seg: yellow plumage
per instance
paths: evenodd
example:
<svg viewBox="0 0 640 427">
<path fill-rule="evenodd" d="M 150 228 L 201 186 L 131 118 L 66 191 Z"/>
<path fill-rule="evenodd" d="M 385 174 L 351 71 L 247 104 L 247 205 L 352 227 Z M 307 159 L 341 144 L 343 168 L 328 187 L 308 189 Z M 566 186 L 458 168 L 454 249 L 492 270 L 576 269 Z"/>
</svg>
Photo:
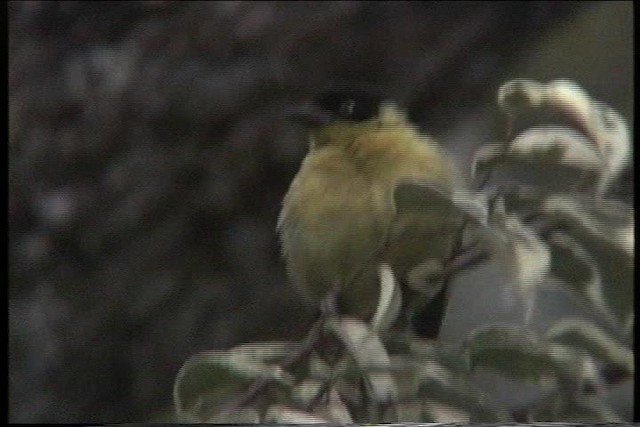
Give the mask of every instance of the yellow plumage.
<svg viewBox="0 0 640 427">
<path fill-rule="evenodd" d="M 374 314 L 379 292 L 377 266 L 382 262 L 389 262 L 399 280 L 404 281 L 411 268 L 429 258 L 444 258 L 449 254 L 453 234 L 459 225 L 459 218 L 443 217 L 435 212 L 419 211 L 398 215 L 394 205 L 394 191 L 398 183 L 406 180 L 434 184 L 443 189 L 450 189 L 457 180 L 455 169 L 446 156 L 433 141 L 422 135 L 407 120 L 403 112 L 390 102 L 380 102 L 376 107 L 376 114 L 365 120 L 333 119 L 310 129 L 310 149 L 284 200 L 278 226 L 288 271 L 295 286 L 312 302 L 318 305 L 331 289 L 337 289 L 340 312 L 365 316 Z M 360 102 L 347 96 L 348 102 Z"/>
</svg>

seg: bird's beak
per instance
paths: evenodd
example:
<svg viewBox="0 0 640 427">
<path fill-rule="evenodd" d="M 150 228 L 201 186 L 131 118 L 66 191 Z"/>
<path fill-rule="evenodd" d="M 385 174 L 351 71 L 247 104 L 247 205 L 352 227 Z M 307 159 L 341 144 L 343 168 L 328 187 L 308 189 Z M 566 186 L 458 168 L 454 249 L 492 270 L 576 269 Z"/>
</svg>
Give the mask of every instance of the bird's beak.
<svg viewBox="0 0 640 427">
<path fill-rule="evenodd" d="M 294 122 L 300 123 L 308 127 L 318 127 L 327 124 L 331 121 L 332 117 L 330 113 L 321 110 L 311 105 L 300 105 L 298 106 L 294 106 L 286 109 L 285 114 L 288 119 Z"/>
</svg>

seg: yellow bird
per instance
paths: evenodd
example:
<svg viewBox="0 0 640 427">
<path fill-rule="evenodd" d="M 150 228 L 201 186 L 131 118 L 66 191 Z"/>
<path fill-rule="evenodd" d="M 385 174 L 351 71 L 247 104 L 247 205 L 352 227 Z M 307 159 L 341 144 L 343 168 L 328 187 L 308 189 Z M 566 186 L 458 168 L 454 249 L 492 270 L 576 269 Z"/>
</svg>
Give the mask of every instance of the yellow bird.
<svg viewBox="0 0 640 427">
<path fill-rule="evenodd" d="M 383 262 L 389 264 L 400 283 L 406 285 L 412 269 L 429 259 L 443 260 L 450 254 L 455 234 L 461 223 L 457 215 L 443 215 L 442 210 L 420 209 L 408 212 L 399 212 L 394 201 L 394 194 L 399 183 L 408 182 L 429 184 L 449 191 L 460 181 L 456 169 L 448 157 L 433 140 L 419 132 L 396 103 L 373 91 L 356 87 L 337 88 L 318 94 L 310 104 L 293 112 L 291 118 L 304 123 L 309 131 L 310 148 L 284 199 L 277 227 L 290 279 L 306 299 L 319 307 L 330 294 L 335 295 L 338 312 L 368 318 L 375 312 L 379 293 L 378 265 Z M 438 330 L 442 309 L 443 292 L 439 292 L 438 313 L 433 313 Z"/>
</svg>

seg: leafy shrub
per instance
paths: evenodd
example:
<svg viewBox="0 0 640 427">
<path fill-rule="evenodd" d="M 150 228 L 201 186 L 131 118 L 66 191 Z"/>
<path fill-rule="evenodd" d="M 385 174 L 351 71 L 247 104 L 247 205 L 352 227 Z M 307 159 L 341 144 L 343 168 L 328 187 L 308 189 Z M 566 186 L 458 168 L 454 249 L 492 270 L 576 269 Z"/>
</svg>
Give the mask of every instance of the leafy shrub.
<svg viewBox="0 0 640 427">
<path fill-rule="evenodd" d="M 330 422 L 334 423 L 415 421 L 422 422 L 498 422 L 515 421 L 614 422 L 623 420 L 601 397 L 609 386 L 631 378 L 634 370 L 631 346 L 633 315 L 633 209 L 610 195 L 630 157 L 629 132 L 625 122 L 616 111 L 592 99 L 574 83 L 560 80 L 546 84 L 517 79 L 500 87 L 497 104 L 508 114 L 512 128 L 519 116 L 544 108 L 570 119 L 572 125 L 534 126 L 516 134 L 509 142 L 486 144 L 477 151 L 471 172 L 476 187 L 446 195 L 431 187 L 411 182 L 398 186 L 395 197 L 397 209 L 433 208 L 462 212 L 466 219 L 464 234 L 473 239 L 461 239 L 455 257 L 435 275 L 447 279 L 489 258 L 504 264 L 526 307 L 523 325 L 483 325 L 468 335 L 461 351 L 453 352 L 408 333 L 396 333 L 392 327 L 400 314 L 401 292 L 390 266 L 380 265 L 380 299 L 376 314 L 369 323 L 356 318 L 325 315 L 317 321 L 302 342 L 269 342 L 245 344 L 228 350 L 215 350 L 194 355 L 184 364 L 175 381 L 174 400 L 179 421 L 240 423 L 271 422 Z M 559 318 L 542 334 L 529 326 L 540 290 L 547 288 L 563 290 L 598 316 L 600 323 L 573 315 Z M 532 386 L 538 390 L 517 407 L 485 394 L 477 384 L 478 376 L 488 373 L 516 383 L 524 390 Z M 509 185 L 491 184 L 503 171 L 511 171 Z"/>
</svg>

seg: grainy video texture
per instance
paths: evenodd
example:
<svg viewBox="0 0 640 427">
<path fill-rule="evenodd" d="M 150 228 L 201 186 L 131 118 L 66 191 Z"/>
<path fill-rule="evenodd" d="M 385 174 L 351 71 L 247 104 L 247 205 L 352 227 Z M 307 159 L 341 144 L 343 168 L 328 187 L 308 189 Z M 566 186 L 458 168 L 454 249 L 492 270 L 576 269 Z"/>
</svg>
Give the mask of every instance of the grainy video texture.
<svg viewBox="0 0 640 427">
<path fill-rule="evenodd" d="M 33 2 L 8 2 L 9 92 L 9 422 L 43 423 L 175 421 L 240 422 L 599 422 L 631 421 L 633 410 L 633 178 L 631 156 L 633 104 L 632 2 L 103 2 Z M 447 192 L 416 181 L 393 189 L 393 207 L 401 214 L 418 215 L 425 210 L 464 218 L 449 258 L 423 262 L 408 281 L 394 265 L 376 264 L 377 294 L 371 316 L 357 317 L 325 305 L 321 315 L 298 294 L 286 270 L 276 226 L 285 194 L 309 149 L 307 129 L 290 123 L 287 109 L 337 81 L 357 81 L 381 87 L 405 109 L 417 132 L 433 138 L 459 170 L 466 185 Z M 435 305 L 441 322 L 432 337 Z M 442 285 L 446 299 L 433 294 Z"/>
</svg>

